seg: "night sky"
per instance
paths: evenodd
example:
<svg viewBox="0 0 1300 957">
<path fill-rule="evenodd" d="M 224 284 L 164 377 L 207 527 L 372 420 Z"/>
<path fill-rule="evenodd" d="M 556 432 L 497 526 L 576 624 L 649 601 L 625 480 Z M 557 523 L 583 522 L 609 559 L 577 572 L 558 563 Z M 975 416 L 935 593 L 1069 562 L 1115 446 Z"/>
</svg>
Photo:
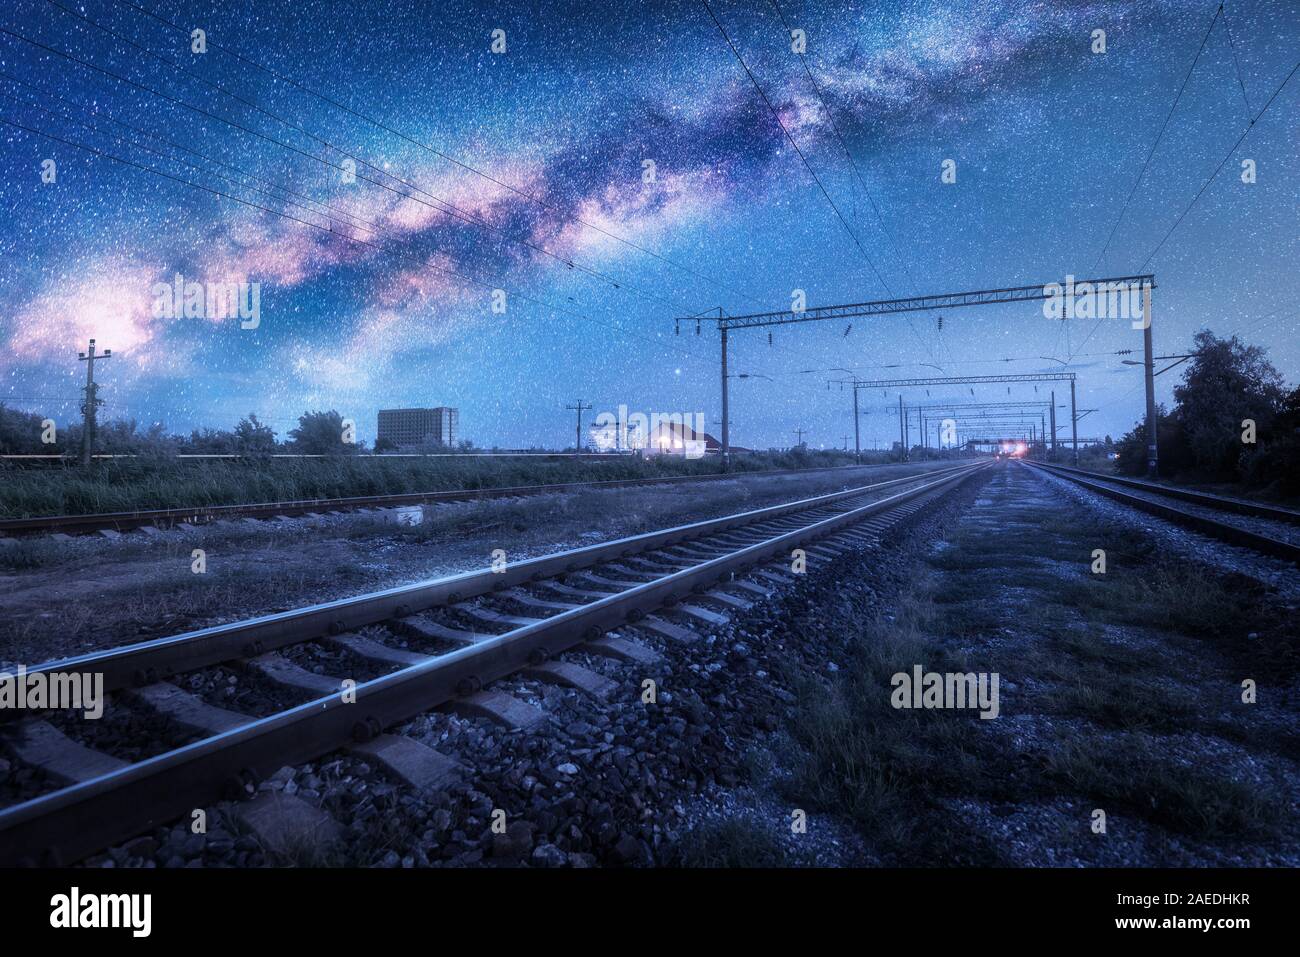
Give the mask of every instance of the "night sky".
<svg viewBox="0 0 1300 957">
<path fill-rule="evenodd" d="M 16 0 L 0 14 L 0 118 L 0 151 L 0 400 L 65 421 L 76 415 L 84 370 L 75 355 L 92 336 L 115 357 L 97 369 L 105 417 L 222 428 L 255 411 L 283 435 L 305 409 L 338 408 L 371 441 L 379 407 L 456 405 L 464 437 L 488 448 L 571 443 L 574 400 L 606 410 L 705 412 L 712 432 L 719 415 L 717 334 L 671 320 L 721 306 L 731 314 L 786 309 L 801 288 L 809 306 L 1154 271 L 1156 353 L 1184 353 L 1201 327 L 1259 342 L 1292 383 L 1300 376 L 1300 245 L 1297 241 L 1300 77 L 1283 84 L 1300 58 L 1300 5 L 1291 0 L 1240 0 L 1217 11 L 1212 1 L 820 3 L 722 0 L 669 2 L 440 3 L 387 0 L 208 0 Z M 871 378 L 1062 371 L 1078 372 L 1083 435 L 1122 434 L 1142 413 L 1141 371 L 1113 353 L 1142 346 L 1127 321 L 1051 321 L 1029 302 L 928 313 L 795 325 L 732 335 L 732 404 L 734 444 L 788 447 L 802 427 L 811 445 L 839 446 L 852 431 L 850 393 L 826 388 L 837 367 Z M 238 318 L 154 318 L 153 287 L 179 273 L 189 280 L 260 282 L 260 327 L 241 330 Z M 906 401 L 1044 399 L 1048 387 L 989 385 L 908 390 Z M 898 392 L 865 394 L 864 445 L 893 440 Z M 712 10 L 822 184 L 815 181 L 711 17 Z M 1265 103 L 1269 107 L 1172 233 L 1157 247 Z M 1203 40 L 1205 45 L 1139 186 L 1133 187 Z M 784 19 L 807 34 L 806 58 L 793 53 Z M 207 53 L 190 52 L 193 28 L 206 30 Z M 1242 183 L 1242 159 L 1256 160 L 1257 183 Z M 1177 382 L 1174 371 L 1157 380 L 1162 402 Z M 940 182 L 944 160 L 956 161 L 957 183 Z M 1093 30 L 1106 30 L 1106 53 L 1092 53 Z M 493 313 L 493 289 L 506 290 L 506 313 Z M 42 183 L 44 160 L 56 161 L 57 182 Z M 496 29 L 505 30 L 505 53 L 491 51 Z"/>
</svg>

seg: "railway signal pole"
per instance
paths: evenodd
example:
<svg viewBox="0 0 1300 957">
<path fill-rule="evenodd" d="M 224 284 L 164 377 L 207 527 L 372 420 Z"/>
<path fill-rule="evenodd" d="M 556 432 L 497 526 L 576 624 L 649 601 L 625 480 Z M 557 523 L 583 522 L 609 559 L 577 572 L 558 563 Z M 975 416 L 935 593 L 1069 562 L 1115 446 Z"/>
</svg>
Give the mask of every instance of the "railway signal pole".
<svg viewBox="0 0 1300 957">
<path fill-rule="evenodd" d="M 88 351 L 79 353 L 78 360 L 87 362 L 87 380 L 85 388 L 85 400 L 81 409 L 83 416 L 83 435 L 81 461 L 83 466 L 90 467 L 92 460 L 94 441 L 97 424 L 97 407 L 103 403 L 97 397 L 97 386 L 94 381 L 94 364 L 97 358 L 103 360 L 112 356 L 111 350 L 105 349 L 102 354 L 96 355 L 96 340 L 92 338 L 89 341 Z"/>
<path fill-rule="evenodd" d="M 575 443 L 575 453 L 580 453 L 582 446 L 582 413 L 593 408 L 592 404 L 584 404 L 583 400 L 579 399 L 576 404 L 566 405 L 565 410 L 576 411 L 577 415 L 576 440 Z"/>
</svg>

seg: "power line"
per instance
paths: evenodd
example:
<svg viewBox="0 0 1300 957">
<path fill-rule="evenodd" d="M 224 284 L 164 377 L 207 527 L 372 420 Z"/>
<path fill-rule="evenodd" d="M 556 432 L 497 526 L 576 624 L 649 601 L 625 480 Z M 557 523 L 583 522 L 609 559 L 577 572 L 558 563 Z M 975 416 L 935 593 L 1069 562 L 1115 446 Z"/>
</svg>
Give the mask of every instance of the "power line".
<svg viewBox="0 0 1300 957">
<path fill-rule="evenodd" d="M 1252 111 L 1247 93 L 1235 45 L 1232 36 L 1230 24 L 1226 16 L 1224 19 L 1226 33 L 1228 38 L 1238 82 L 1246 108 L 1246 113 L 1249 117 Z"/>
<path fill-rule="evenodd" d="M 222 52 L 251 67 L 322 101 L 346 113 L 504 189 L 549 211 L 562 214 L 568 219 L 716 287 L 738 292 L 737 288 L 697 271 L 692 268 L 638 244 L 576 215 L 566 214 L 556 206 L 432 147 L 380 121 L 361 113 L 294 79 L 257 62 L 233 49 L 208 39 L 208 48 Z M 129 0 L 112 0 L 112 2 L 135 10 L 188 37 L 189 30 L 155 12 Z M 739 291 L 740 295 L 753 301 L 759 301 L 744 291 Z"/>
<path fill-rule="evenodd" d="M 884 278 L 833 200 L 819 177 L 781 119 L 775 107 L 709 5 L 708 0 L 701 0 L 702 4 L 724 39 L 736 60 L 741 66 L 771 113 L 775 121 L 798 156 L 844 228 L 859 250 L 875 275 L 892 297 L 894 293 Z"/>
<path fill-rule="evenodd" d="M 179 70 L 184 74 L 252 109 L 363 165 L 376 173 L 394 180 L 408 189 L 428 197 L 441 206 L 426 202 L 413 195 L 407 194 L 370 177 L 354 174 L 361 179 L 476 227 L 498 233 L 506 240 L 533 250 L 621 290 L 625 284 L 613 277 L 578 263 L 529 240 L 509 235 L 504 229 L 487 222 L 451 202 L 383 169 L 288 120 L 198 74 L 171 58 L 156 52 L 76 11 L 70 10 L 54 0 L 45 0 L 51 5 L 158 60 Z M 271 141 L 321 162 L 327 162 L 276 140 Z M 650 297 L 666 305 L 675 304 L 653 293 L 643 293 L 643 298 Z M 343 171 L 343 167 L 325 163 L 335 169 Z M 221 122 L 231 122 L 215 116 Z M 637 291 L 629 285 L 629 291 Z"/>
<path fill-rule="evenodd" d="M 137 135 L 146 137 L 207 161 L 234 171 L 253 180 L 264 183 L 282 192 L 336 213 L 342 218 L 350 218 L 371 227 L 367 232 L 382 229 L 376 223 L 325 202 L 295 191 L 282 184 L 258 175 L 243 168 L 192 149 L 156 133 L 141 129 L 111 116 L 92 111 L 73 100 L 0 70 L 0 76 L 41 95 L 54 98 L 89 116 L 101 117 L 111 123 L 128 130 Z"/>
<path fill-rule="evenodd" d="M 54 0 L 47 0 L 51 5 L 84 21 L 163 62 L 172 65 L 216 90 L 350 158 L 358 160 L 365 165 L 415 191 L 423 193 L 447 208 L 426 201 L 417 196 L 402 192 L 385 183 L 356 172 L 351 175 L 400 196 L 472 225 L 501 233 L 505 239 L 535 250 L 567 266 L 645 299 L 672 306 L 672 302 L 654 293 L 642 293 L 636 287 L 579 264 L 530 241 L 507 236 L 500 228 L 471 218 L 457 207 L 386 171 L 382 170 L 302 128 L 196 74 L 167 57 L 156 53 L 87 17 L 63 7 Z M 44 44 L 0 27 L 0 32 L 184 108 L 285 149 L 340 172 L 349 172 L 343 167 L 254 129 L 246 127 L 146 85 Z M 445 254 L 454 262 L 460 262 L 455 257 Z"/>
<path fill-rule="evenodd" d="M 1148 153 L 1138 177 L 1135 181 L 1126 200 L 1094 265 L 1093 272 L 1097 271 L 1133 198 L 1147 171 L 1157 148 L 1165 132 L 1209 39 L 1215 24 L 1223 10 L 1223 5 L 1220 3 L 1203 38 L 1195 56 L 1182 82 L 1157 136 Z"/>
<path fill-rule="evenodd" d="M 882 216 L 874 198 L 861 173 L 854 157 L 845 141 L 828 103 L 807 62 L 806 54 L 798 53 L 801 64 L 830 122 L 835 135 L 842 148 L 859 183 L 868 199 L 886 237 L 889 241 L 899 262 L 913 287 L 917 284 L 911 272 Z M 769 0 L 788 31 L 793 29 L 777 0 Z"/>
<path fill-rule="evenodd" d="M 323 226 L 216 189 L 71 140 L 0 117 L 0 122 L 15 128 L 145 172 L 151 173 L 173 181 L 283 218 L 340 237 L 346 241 L 369 247 L 379 252 L 389 251 L 409 256 L 410 252 L 400 248 L 388 250 L 374 243 L 335 231 Z M 656 345 L 669 348 L 664 342 L 638 334 L 579 312 L 521 293 L 514 293 L 515 297 L 553 311 L 574 316 L 585 321 L 598 323 L 652 342 Z M 422 260 L 421 265 L 484 288 L 498 288 L 488 281 L 439 266 Z M 694 354 L 684 349 L 676 349 L 690 359 L 699 361 Z"/>
<path fill-rule="evenodd" d="M 792 146 L 829 205 L 877 278 L 892 298 L 895 295 L 841 212 L 807 158 L 781 119 L 773 104 L 706 0 L 700 1 L 718 29 L 735 58 L 741 66 L 771 113 L 776 123 Z M 932 355 L 933 351 L 921 338 L 910 317 L 906 317 L 907 324 L 923 348 Z"/>
<path fill-rule="evenodd" d="M 273 200 L 301 209 L 307 213 L 321 215 L 319 210 L 312 209 L 302 204 L 259 188 L 240 183 L 221 174 L 132 141 L 116 134 L 108 133 L 96 126 L 78 121 L 61 112 L 56 111 L 20 99 L 0 91 L 0 95 L 20 105 L 43 112 L 89 131 L 106 135 L 119 142 L 197 171 L 215 177 L 240 189 L 250 190 L 268 197 Z M 348 226 L 373 234 L 375 229 L 359 226 L 354 223 L 347 223 Z M 144 131 L 134 130 L 137 134 L 147 136 L 152 135 Z M 8 75 L 0 71 L 0 76 L 11 79 Z M 126 124 L 121 124 L 129 129 L 135 129 Z M 361 219 L 363 223 L 368 221 Z"/>
<path fill-rule="evenodd" d="M 1241 144 L 1256 124 L 1300 68 L 1300 60 L 1290 71 L 1254 118 L 1250 120 L 1240 136 L 1225 155 L 1213 173 L 1207 178 L 1191 201 L 1174 222 L 1161 240 L 1147 257 L 1140 268 L 1144 269 L 1160 250 L 1178 226 L 1189 213 Z"/>
</svg>

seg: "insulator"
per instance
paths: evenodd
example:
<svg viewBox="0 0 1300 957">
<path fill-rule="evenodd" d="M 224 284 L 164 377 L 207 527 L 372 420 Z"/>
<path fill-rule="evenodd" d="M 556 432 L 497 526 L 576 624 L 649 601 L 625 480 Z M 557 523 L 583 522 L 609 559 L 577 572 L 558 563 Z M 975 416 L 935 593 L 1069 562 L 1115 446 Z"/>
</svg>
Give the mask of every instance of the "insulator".
<svg viewBox="0 0 1300 957">
<path fill-rule="evenodd" d="M 675 335 L 680 335 L 680 323 L 676 321 L 675 326 Z"/>
<path fill-rule="evenodd" d="M 767 335 L 768 345 L 771 346 L 773 345 L 773 336 L 770 331 Z"/>
<path fill-rule="evenodd" d="M 697 320 L 696 327 L 696 334 L 698 337 L 701 333 L 701 324 L 699 320 Z"/>
</svg>

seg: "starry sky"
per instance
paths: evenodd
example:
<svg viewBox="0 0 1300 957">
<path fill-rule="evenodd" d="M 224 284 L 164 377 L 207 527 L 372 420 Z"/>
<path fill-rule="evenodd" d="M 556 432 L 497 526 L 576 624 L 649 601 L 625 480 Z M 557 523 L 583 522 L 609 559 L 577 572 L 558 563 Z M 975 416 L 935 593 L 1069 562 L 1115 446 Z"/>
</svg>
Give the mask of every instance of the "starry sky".
<svg viewBox="0 0 1300 957">
<path fill-rule="evenodd" d="M 85 367 L 75 357 L 91 336 L 115 355 L 96 370 L 105 415 L 188 429 L 225 426 L 254 411 L 283 435 L 305 409 L 338 408 L 371 441 L 379 407 L 458 406 L 463 436 L 484 447 L 560 446 L 571 440 L 575 400 L 601 411 L 702 412 L 714 433 L 720 416 L 717 332 L 672 320 L 721 307 L 731 314 L 787 309 L 799 289 L 810 306 L 1154 271 L 1154 331 L 1157 354 L 1184 353 L 1201 327 L 1262 344 L 1291 383 L 1300 378 L 1297 163 L 1300 158 L 1300 4 L 1281 0 L 1165 0 L 886 0 L 880 3 L 710 0 L 502 3 L 378 0 L 14 0 L 0 15 L 0 401 L 63 420 L 76 416 Z M 1032 302 L 776 327 L 731 335 L 733 444 L 788 447 L 803 428 L 810 446 L 839 447 L 852 431 L 851 396 L 827 380 L 1076 371 L 1084 435 L 1122 434 L 1142 413 L 1142 375 L 1115 352 L 1142 347 L 1128 321 L 1051 320 Z M 194 282 L 258 282 L 261 324 L 245 330 L 237 318 L 155 317 L 154 286 L 179 274 Z M 905 390 L 907 403 L 1044 400 L 1049 385 L 977 385 Z M 895 439 L 897 389 L 862 394 L 864 446 Z M 1177 371 L 1158 378 L 1158 398 L 1169 403 Z M 791 29 L 804 31 L 806 53 L 791 51 Z M 1242 183 L 1243 159 L 1255 160 L 1256 182 Z M 206 53 L 191 51 L 193 29 L 205 31 Z M 941 181 L 945 160 L 955 162 L 956 182 Z"/>
</svg>

